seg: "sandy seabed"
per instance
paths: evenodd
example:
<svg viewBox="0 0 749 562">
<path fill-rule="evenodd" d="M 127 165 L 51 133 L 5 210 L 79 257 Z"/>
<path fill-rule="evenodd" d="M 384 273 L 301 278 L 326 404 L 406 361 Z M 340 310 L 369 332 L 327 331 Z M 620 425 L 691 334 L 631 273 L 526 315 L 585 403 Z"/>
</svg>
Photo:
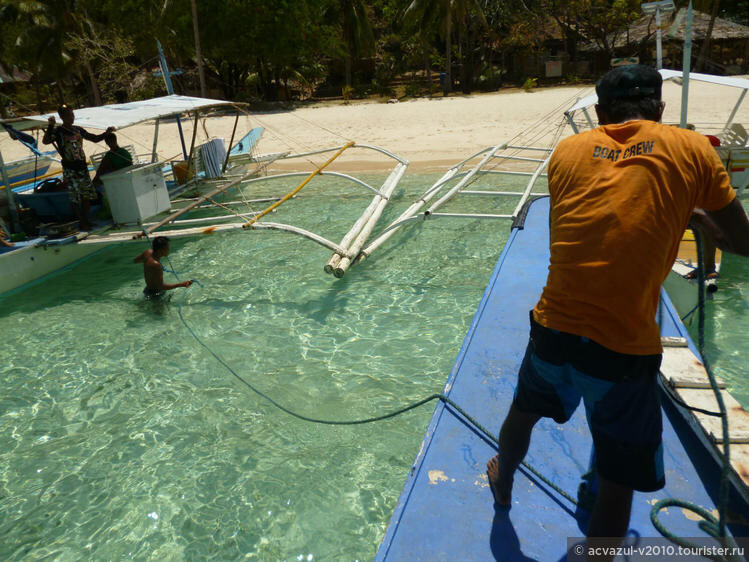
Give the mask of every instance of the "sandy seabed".
<svg viewBox="0 0 749 562">
<path fill-rule="evenodd" d="M 251 112 L 240 117 L 237 128 L 237 139 L 252 127 L 263 126 L 265 131 L 256 151 L 261 154 L 290 151 L 297 153 L 339 146 L 349 141 L 381 147 L 410 162 L 409 171 L 441 171 L 484 148 L 513 140 L 532 131 L 532 140 L 545 147 L 563 121 L 563 112 L 578 99 L 593 92 L 592 85 L 543 88 L 528 92 L 515 88 L 492 93 L 415 99 L 393 103 L 382 101 L 355 101 L 347 105 L 340 102 L 314 103 L 294 110 Z M 739 89 L 692 81 L 689 94 L 689 121 L 705 132 L 715 132 L 724 124 L 740 93 Z M 357 171 L 390 169 L 394 161 L 373 151 L 359 149 L 348 152 L 337 167 Z M 139 154 L 150 154 L 153 144 L 153 122 L 119 130 L 120 145 L 134 144 Z M 195 143 L 205 142 L 208 138 L 223 137 L 228 144 L 234 123 L 234 117 L 226 116 L 200 120 Z M 177 157 L 181 151 L 176 123 L 161 123 L 158 138 L 158 153 L 161 160 Z M 679 122 L 682 91 L 680 86 L 667 81 L 664 85 L 663 97 L 666 102 L 665 122 Z M 2 135 L 0 148 L 6 161 L 25 156 L 23 147 Z M 193 121 L 183 118 L 183 129 L 188 150 L 192 137 Z M 745 103 L 734 120 L 749 124 L 749 103 Z M 104 144 L 93 145 L 89 143 L 85 150 L 88 156 L 107 149 Z M 328 156 L 316 155 L 305 160 L 323 163 Z M 573 133 L 568 126 L 561 130 L 562 137 Z"/>
</svg>

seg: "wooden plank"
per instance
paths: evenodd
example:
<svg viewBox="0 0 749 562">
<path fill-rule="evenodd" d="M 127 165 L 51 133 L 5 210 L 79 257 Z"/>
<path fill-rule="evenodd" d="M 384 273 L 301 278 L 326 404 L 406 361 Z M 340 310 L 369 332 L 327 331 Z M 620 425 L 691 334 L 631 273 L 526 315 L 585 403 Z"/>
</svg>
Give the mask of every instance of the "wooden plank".
<svg viewBox="0 0 749 562">
<path fill-rule="evenodd" d="M 749 414 L 727 391 L 723 390 L 721 392 L 728 416 L 730 443 L 749 444 Z M 683 401 L 689 405 L 713 412 L 719 412 L 716 397 L 711 389 L 676 388 L 675 392 Z M 723 443 L 721 418 L 704 414 L 697 412 L 693 412 L 703 429 L 714 443 Z"/>
<path fill-rule="evenodd" d="M 736 473 L 746 485 L 749 480 L 749 444 L 738 444 L 736 445 L 732 444 L 730 449 L 731 465 Z"/>
<path fill-rule="evenodd" d="M 661 375 L 669 386 L 673 388 L 694 388 L 711 389 L 709 379 L 702 363 L 688 347 L 667 347 L 664 341 L 663 359 L 661 366 Z M 719 388 L 725 388 L 725 383 L 721 379 L 715 378 Z"/>
<path fill-rule="evenodd" d="M 702 362 L 686 347 L 669 347 L 664 343 L 663 359 L 661 367 L 661 377 L 675 395 L 688 405 L 712 412 L 719 412 L 719 407 Z M 734 474 L 732 478 L 737 485 L 743 485 L 745 491 L 749 489 L 749 414 L 725 389 L 725 382 L 716 378 L 728 417 L 728 424 L 731 464 Z M 688 414 L 697 431 L 701 430 L 718 455 L 723 454 L 723 449 L 720 445 L 724 442 L 721 417 L 707 415 L 699 412 L 691 411 Z"/>
</svg>

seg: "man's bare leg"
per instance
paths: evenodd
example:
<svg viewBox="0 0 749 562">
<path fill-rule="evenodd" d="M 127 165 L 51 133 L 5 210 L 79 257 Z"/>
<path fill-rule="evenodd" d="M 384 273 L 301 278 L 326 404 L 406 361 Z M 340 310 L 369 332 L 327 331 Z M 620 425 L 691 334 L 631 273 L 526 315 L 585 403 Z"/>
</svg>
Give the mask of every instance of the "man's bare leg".
<svg viewBox="0 0 749 562">
<path fill-rule="evenodd" d="M 606 479 L 598 475 L 598 492 L 591 516 L 587 537 L 605 537 L 613 539 L 604 543 L 596 543 L 597 546 L 616 547 L 620 545 L 628 530 L 630 517 L 633 489 Z M 612 560 L 614 556 L 587 556 L 588 560 L 599 562 Z"/>
<path fill-rule="evenodd" d="M 528 451 L 532 429 L 540 418 L 537 414 L 530 414 L 517 410 L 513 403 L 500 431 L 499 442 L 499 454 L 491 459 L 487 465 L 488 480 L 497 504 L 508 508 L 511 504 L 511 496 L 514 474 L 516 470 Z"/>
<path fill-rule="evenodd" d="M 87 199 L 82 199 L 80 203 L 80 214 L 79 219 L 81 228 L 84 230 L 91 230 L 93 225 L 90 220 L 89 216 L 91 201 Z"/>
</svg>

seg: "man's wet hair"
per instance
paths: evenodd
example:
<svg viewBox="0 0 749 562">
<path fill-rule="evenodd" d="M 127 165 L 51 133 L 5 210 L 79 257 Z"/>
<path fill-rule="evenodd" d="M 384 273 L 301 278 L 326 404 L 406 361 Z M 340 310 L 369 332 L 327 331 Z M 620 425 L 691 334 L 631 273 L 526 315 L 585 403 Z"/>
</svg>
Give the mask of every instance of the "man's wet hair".
<svg viewBox="0 0 749 562">
<path fill-rule="evenodd" d="M 164 236 L 159 236 L 153 239 L 152 246 L 152 250 L 155 251 L 165 248 L 169 245 L 169 239 Z"/>
<path fill-rule="evenodd" d="M 658 121 L 661 104 L 662 78 L 657 70 L 647 66 L 638 64 L 618 67 L 605 74 L 596 85 L 596 92 L 598 96 L 598 105 L 607 115 L 610 120 L 615 123 L 639 116 L 649 120 Z"/>
</svg>

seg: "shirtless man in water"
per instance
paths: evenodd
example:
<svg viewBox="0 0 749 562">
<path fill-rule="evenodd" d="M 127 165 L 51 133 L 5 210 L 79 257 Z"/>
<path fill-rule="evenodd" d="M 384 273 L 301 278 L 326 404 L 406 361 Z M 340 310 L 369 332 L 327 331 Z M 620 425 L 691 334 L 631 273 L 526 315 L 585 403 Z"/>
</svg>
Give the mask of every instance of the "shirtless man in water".
<svg viewBox="0 0 749 562">
<path fill-rule="evenodd" d="M 167 237 L 161 236 L 154 239 L 152 245 L 152 249 L 148 249 L 144 251 L 133 260 L 134 263 L 144 263 L 144 275 L 146 286 L 143 291 L 146 298 L 149 299 L 157 298 L 163 295 L 166 291 L 181 287 L 190 287 L 193 282 L 189 280 L 174 284 L 163 283 L 163 268 L 160 259 L 169 255 L 170 251 L 170 243 Z"/>
</svg>

